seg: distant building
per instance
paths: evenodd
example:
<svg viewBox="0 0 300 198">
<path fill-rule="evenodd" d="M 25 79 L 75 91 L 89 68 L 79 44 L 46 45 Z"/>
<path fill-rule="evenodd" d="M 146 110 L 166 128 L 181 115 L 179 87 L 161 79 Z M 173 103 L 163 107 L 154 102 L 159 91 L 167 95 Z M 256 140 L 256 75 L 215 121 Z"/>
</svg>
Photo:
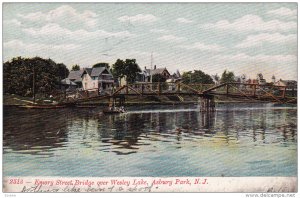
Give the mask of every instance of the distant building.
<svg viewBox="0 0 300 198">
<path fill-rule="evenodd" d="M 267 84 L 266 83 L 266 80 L 264 79 L 262 74 L 260 72 L 258 75 L 257 73 L 257 78 L 258 84 L 263 85 Z"/>
<path fill-rule="evenodd" d="M 297 95 L 297 81 L 293 80 L 283 80 L 281 79 L 275 83 L 275 85 L 280 86 L 284 86 L 279 88 L 279 89 L 283 91 L 284 89 L 286 93 L 287 94 L 291 96 L 294 97 Z"/>
<path fill-rule="evenodd" d="M 113 76 L 109 70 L 105 67 L 98 67 L 96 68 L 85 68 L 83 73 L 82 74 L 82 82 L 83 88 L 84 90 L 95 89 L 104 90 L 112 88 L 114 84 L 114 80 Z"/>
<path fill-rule="evenodd" d="M 84 71 L 84 69 L 80 69 L 82 70 L 72 71 L 70 71 L 68 77 L 62 80 L 61 81 L 61 88 L 65 90 L 73 90 L 78 88 L 82 88 L 82 77 L 81 79 L 82 74 Z"/>
<path fill-rule="evenodd" d="M 167 67 L 163 68 L 157 68 L 155 64 L 154 69 L 147 69 L 145 66 L 145 71 L 144 69 L 146 75 L 145 76 L 145 82 L 151 82 L 151 75 L 153 78 L 153 76 L 158 74 L 159 75 L 160 75 L 166 79 L 167 79 L 171 76 L 169 72 L 166 68 Z"/>
<path fill-rule="evenodd" d="M 180 73 L 178 69 L 176 72 L 169 76 L 169 78 L 165 81 L 168 82 L 174 82 L 175 83 L 182 80 L 181 74 Z"/>
<path fill-rule="evenodd" d="M 84 69 L 79 69 L 81 70 L 74 71 L 70 71 L 70 72 L 67 79 L 68 79 L 72 82 L 76 83 L 78 88 L 82 88 L 82 77 L 81 77 L 84 71 Z"/>
<path fill-rule="evenodd" d="M 273 74 L 272 79 L 272 83 L 275 84 L 276 80 L 275 76 Z"/>
<path fill-rule="evenodd" d="M 280 79 L 279 81 L 275 82 L 275 85 L 280 86 L 286 86 L 287 88 L 287 90 L 291 90 L 297 88 L 297 81 L 293 80 L 284 80 Z"/>
<path fill-rule="evenodd" d="M 248 84 L 259 84 L 257 79 L 249 79 L 245 82 Z"/>
</svg>

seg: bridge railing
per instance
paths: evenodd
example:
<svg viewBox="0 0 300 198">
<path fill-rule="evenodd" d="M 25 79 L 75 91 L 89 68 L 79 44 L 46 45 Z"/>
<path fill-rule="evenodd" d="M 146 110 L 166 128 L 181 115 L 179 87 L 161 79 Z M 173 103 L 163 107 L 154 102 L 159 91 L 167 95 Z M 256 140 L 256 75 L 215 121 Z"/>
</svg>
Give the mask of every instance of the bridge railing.
<svg viewBox="0 0 300 198">
<path fill-rule="evenodd" d="M 121 91 L 120 93 L 127 94 L 134 93 L 138 92 L 142 94 L 151 94 L 155 93 L 159 95 L 159 94 L 172 93 L 192 93 L 190 94 L 200 93 L 205 90 L 214 86 L 214 84 L 185 84 L 180 82 L 174 83 L 176 82 L 156 82 L 152 83 L 136 83 L 128 84 L 127 86 L 133 89 L 127 89 L 127 88 Z"/>
<path fill-rule="evenodd" d="M 292 97 L 296 97 L 297 93 L 297 87 L 295 86 L 291 87 L 266 84 L 265 85 L 259 84 L 236 83 L 235 83 L 225 83 L 218 86 L 216 86 L 205 91 L 203 92 L 208 93 L 213 93 L 221 95 L 223 94 L 226 95 L 230 94 L 233 95 L 235 94 L 247 96 L 268 97 L 275 97 L 279 98 Z"/>
<path fill-rule="evenodd" d="M 154 83 L 134 83 L 122 86 L 123 87 L 115 87 L 108 89 L 102 90 L 97 88 L 95 89 L 84 90 L 62 91 L 56 93 L 54 98 L 58 101 L 64 101 L 62 100 L 72 101 L 88 99 L 103 96 L 109 96 L 119 94 L 151 95 L 170 94 L 189 94 L 193 95 L 202 94 L 225 95 L 238 96 L 242 96 L 246 98 L 250 96 L 252 97 L 267 98 L 272 98 L 277 101 L 281 98 L 296 98 L 297 94 L 297 86 L 279 86 L 267 84 L 263 85 L 256 84 L 238 83 L 226 83 L 218 85 L 212 84 L 186 84 L 179 82 L 176 83 L 172 82 L 156 82 Z"/>
</svg>

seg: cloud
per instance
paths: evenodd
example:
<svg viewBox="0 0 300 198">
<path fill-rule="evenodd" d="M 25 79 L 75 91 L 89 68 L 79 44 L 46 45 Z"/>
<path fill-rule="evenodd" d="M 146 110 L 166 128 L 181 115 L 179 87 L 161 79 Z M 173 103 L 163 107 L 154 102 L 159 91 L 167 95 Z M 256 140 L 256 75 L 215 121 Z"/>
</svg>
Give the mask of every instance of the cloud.
<svg viewBox="0 0 300 198">
<path fill-rule="evenodd" d="M 131 37 L 136 36 L 127 31 L 117 32 L 109 32 L 102 30 L 92 31 L 88 31 L 83 29 L 72 31 L 68 29 L 64 28 L 59 25 L 54 23 L 50 23 L 40 28 L 24 28 L 22 31 L 34 37 L 43 37 L 47 38 L 47 37 L 63 39 L 82 40 L 87 40 L 99 38 L 114 38 L 112 37 L 123 38 Z"/>
<path fill-rule="evenodd" d="M 13 25 L 19 27 L 23 24 L 22 23 L 16 19 L 13 19 L 9 20 L 4 20 L 3 23 L 4 25 L 9 26 Z"/>
<path fill-rule="evenodd" d="M 207 62 L 207 65 L 210 65 L 211 68 L 215 68 L 220 74 L 225 68 L 231 71 L 238 75 L 245 74 L 249 77 L 255 77 L 258 73 L 262 73 L 266 79 L 271 79 L 273 73 L 277 78 L 290 79 L 297 79 L 297 55 L 268 55 L 262 54 L 251 56 L 247 54 L 243 53 L 237 53 L 239 54 L 223 55 L 217 54 L 210 60 L 211 62 Z"/>
<path fill-rule="evenodd" d="M 278 63 L 287 62 L 293 62 L 297 61 L 297 56 L 293 55 L 265 55 L 259 54 L 261 55 L 250 56 L 244 53 L 238 53 L 240 54 L 228 55 L 218 55 L 213 58 L 218 59 L 222 61 L 229 61 L 234 62 L 238 61 L 243 62 L 269 62 L 267 63 L 274 62 L 280 62 Z"/>
<path fill-rule="evenodd" d="M 96 18 L 98 15 L 92 11 L 86 10 L 81 13 L 77 12 L 77 10 L 72 7 L 68 5 L 63 5 L 46 13 L 38 12 L 31 13 L 25 14 L 18 14 L 19 17 L 26 20 L 34 22 L 43 21 L 53 23 L 60 23 L 62 22 L 67 24 L 70 23 L 83 23 L 85 26 L 90 27 L 94 27 L 97 23 L 97 18 Z"/>
<path fill-rule="evenodd" d="M 297 41 L 297 37 L 296 34 L 282 35 L 284 34 L 276 33 L 272 34 L 268 33 L 262 33 L 260 34 L 247 36 L 247 38 L 240 43 L 235 46 L 237 48 L 246 48 L 259 46 L 265 43 L 276 44 L 280 44 L 295 43 L 295 45 Z"/>
<path fill-rule="evenodd" d="M 170 42 L 174 42 L 178 43 L 182 42 L 186 40 L 187 39 L 183 37 L 179 37 L 172 35 L 165 35 L 160 37 L 159 36 L 158 40 L 163 41 Z"/>
<path fill-rule="evenodd" d="M 286 32 L 297 29 L 297 23 L 295 22 L 285 22 L 277 20 L 264 21 L 262 18 L 256 15 L 246 15 L 242 17 L 235 20 L 231 22 L 227 20 L 221 20 L 215 23 L 210 23 L 202 25 L 203 30 L 204 29 L 215 29 L 225 31 L 231 31 L 232 33 L 251 32 L 255 32 L 268 31 L 266 32 L 277 31 Z"/>
<path fill-rule="evenodd" d="M 198 42 L 195 43 L 191 45 L 186 45 L 178 46 L 178 47 L 190 50 L 194 49 L 204 51 L 218 52 L 225 49 L 225 48 L 219 45 L 215 44 L 210 44 L 212 45 L 205 44 Z"/>
<path fill-rule="evenodd" d="M 183 18 L 178 18 L 177 17 L 176 22 L 181 23 L 194 23 L 192 22 L 194 21 Z"/>
<path fill-rule="evenodd" d="M 151 14 L 137 14 L 139 15 L 131 16 L 126 15 L 118 18 L 119 21 L 124 22 L 141 23 L 151 23 L 159 20 L 159 18 Z"/>
<path fill-rule="evenodd" d="M 287 17 L 292 19 L 296 19 L 297 17 L 297 10 L 295 9 L 293 10 L 285 7 L 281 7 L 281 8 L 273 10 L 267 12 L 267 14 L 277 16 L 283 17 Z"/>
<path fill-rule="evenodd" d="M 51 45 L 47 44 L 35 43 L 24 43 L 23 41 L 15 39 L 16 40 L 13 40 L 6 42 L 3 44 L 4 48 L 19 49 L 26 49 L 26 51 L 34 52 L 47 51 L 53 51 L 57 52 L 59 50 L 67 51 L 71 51 L 76 49 L 80 47 L 80 45 L 72 44 Z"/>
<path fill-rule="evenodd" d="M 164 29 L 151 29 L 150 32 L 155 33 L 165 33 L 163 34 L 169 33 L 169 31 Z"/>
</svg>

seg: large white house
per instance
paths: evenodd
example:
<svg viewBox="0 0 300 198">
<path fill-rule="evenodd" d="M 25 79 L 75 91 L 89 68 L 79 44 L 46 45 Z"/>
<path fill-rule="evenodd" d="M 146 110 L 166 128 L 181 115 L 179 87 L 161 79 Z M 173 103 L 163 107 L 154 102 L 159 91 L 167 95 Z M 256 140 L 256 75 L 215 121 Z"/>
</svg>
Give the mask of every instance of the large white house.
<svg viewBox="0 0 300 198">
<path fill-rule="evenodd" d="M 106 90 L 112 88 L 114 84 L 114 79 L 110 71 L 105 67 L 99 67 L 97 68 L 85 68 L 83 73 L 82 74 L 82 86 L 84 90 L 99 89 L 100 91 L 102 90 Z"/>
</svg>

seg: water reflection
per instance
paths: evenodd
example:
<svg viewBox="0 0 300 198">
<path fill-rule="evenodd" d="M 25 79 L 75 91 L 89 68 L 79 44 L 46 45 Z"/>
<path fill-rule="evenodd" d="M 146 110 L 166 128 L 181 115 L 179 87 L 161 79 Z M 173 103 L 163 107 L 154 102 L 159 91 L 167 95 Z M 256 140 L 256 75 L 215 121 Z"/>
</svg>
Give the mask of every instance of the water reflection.
<svg viewBox="0 0 300 198">
<path fill-rule="evenodd" d="M 159 141 L 167 144 L 174 143 L 178 145 L 183 141 L 187 142 L 198 141 L 210 141 L 215 143 L 228 145 L 233 144 L 239 144 L 247 146 L 251 143 L 260 144 L 272 144 L 279 143 L 287 145 L 297 141 L 296 109 L 279 109 L 273 108 L 243 109 L 230 107 L 218 108 L 216 112 L 200 112 L 194 106 L 187 109 L 176 109 L 156 111 L 129 111 L 128 113 L 119 115 L 102 115 L 100 109 L 89 110 L 85 109 L 35 110 L 25 110 L 14 108 L 4 108 L 4 153 L 12 151 L 37 155 L 52 155 L 54 150 L 67 148 L 80 149 L 80 145 L 84 148 L 90 148 L 97 149 L 103 152 L 113 152 L 118 155 L 125 155 L 137 153 L 139 149 L 156 141 Z M 182 148 L 182 146 L 178 146 L 175 148 Z"/>
</svg>

